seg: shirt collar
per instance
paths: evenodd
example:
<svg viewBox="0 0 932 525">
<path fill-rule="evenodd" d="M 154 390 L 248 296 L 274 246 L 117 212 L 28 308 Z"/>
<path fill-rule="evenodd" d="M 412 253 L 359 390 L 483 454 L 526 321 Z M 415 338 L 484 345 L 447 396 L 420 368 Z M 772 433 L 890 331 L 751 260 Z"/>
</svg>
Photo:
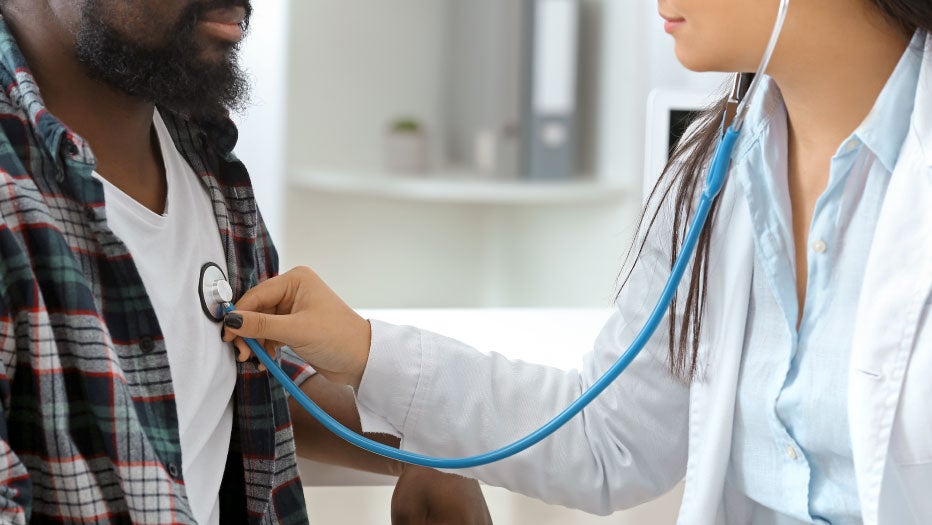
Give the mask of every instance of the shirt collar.
<svg viewBox="0 0 932 525">
<path fill-rule="evenodd" d="M 871 111 L 853 134 L 870 149 L 888 171 L 893 172 L 903 144 L 908 134 L 916 97 L 923 56 L 921 51 L 926 44 L 924 32 L 918 30 L 880 94 Z M 735 163 L 740 163 L 769 127 L 775 118 L 785 118 L 786 110 L 779 87 L 771 77 L 765 75 L 758 92 L 750 102 L 744 130 L 736 146 Z"/>
<path fill-rule="evenodd" d="M 769 75 L 764 75 L 757 92 L 749 102 L 744 128 L 735 146 L 734 164 L 737 165 L 743 162 L 745 158 L 761 140 L 765 140 L 765 133 L 773 123 L 775 119 L 786 120 L 786 111 L 781 92 L 775 81 Z"/>
<path fill-rule="evenodd" d="M 914 110 L 922 59 L 922 49 L 925 44 L 924 33 L 917 32 L 877 99 L 871 111 L 854 133 L 876 156 L 886 169 L 892 173 L 899 157 L 900 151 L 909 131 L 911 119 Z"/>
<path fill-rule="evenodd" d="M 90 152 L 88 148 L 81 148 L 79 143 L 73 143 L 67 139 L 68 130 L 55 118 L 46 109 L 37 85 L 28 67 L 26 60 L 7 25 L 5 20 L 0 16 L 0 77 L 6 90 L 4 98 L 8 100 L 9 106 L 3 107 L 0 113 L 11 114 L 18 118 L 27 120 L 39 139 L 39 146 L 47 150 L 54 159 L 69 157 L 75 158 Z"/>
</svg>

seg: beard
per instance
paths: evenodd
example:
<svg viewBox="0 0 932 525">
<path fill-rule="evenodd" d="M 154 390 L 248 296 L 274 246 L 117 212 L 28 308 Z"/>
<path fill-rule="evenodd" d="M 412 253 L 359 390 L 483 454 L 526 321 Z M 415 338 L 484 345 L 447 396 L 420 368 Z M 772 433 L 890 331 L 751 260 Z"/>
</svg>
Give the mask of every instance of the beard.
<svg viewBox="0 0 932 525">
<path fill-rule="evenodd" d="M 153 103 L 162 108 L 191 117 L 214 118 L 245 109 L 248 100 L 249 84 L 246 75 L 237 62 L 238 44 L 231 44 L 221 60 L 205 60 L 200 57 L 197 35 L 197 24 L 201 15 L 209 10 L 232 5 L 243 5 L 239 0 L 218 0 L 192 4 L 181 13 L 175 26 L 167 31 L 160 46 L 146 46 L 127 37 L 109 24 L 104 10 L 96 0 L 86 0 L 76 44 L 77 58 L 93 78 L 129 95 Z M 247 13 L 252 11 L 246 1 Z"/>
</svg>

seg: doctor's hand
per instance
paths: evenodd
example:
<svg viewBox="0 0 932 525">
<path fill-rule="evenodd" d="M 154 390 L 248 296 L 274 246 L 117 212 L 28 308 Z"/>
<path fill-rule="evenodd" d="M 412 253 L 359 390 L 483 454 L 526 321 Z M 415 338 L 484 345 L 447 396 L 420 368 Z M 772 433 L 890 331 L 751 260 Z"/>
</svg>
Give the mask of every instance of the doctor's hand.
<svg viewBox="0 0 932 525">
<path fill-rule="evenodd" d="M 224 339 L 229 342 L 241 338 L 275 341 L 289 346 L 327 379 L 358 388 L 368 359 L 371 336 L 370 324 L 350 308 L 309 268 L 299 267 L 275 278 L 267 280 L 247 292 L 236 304 L 236 310 L 225 317 Z"/>
</svg>

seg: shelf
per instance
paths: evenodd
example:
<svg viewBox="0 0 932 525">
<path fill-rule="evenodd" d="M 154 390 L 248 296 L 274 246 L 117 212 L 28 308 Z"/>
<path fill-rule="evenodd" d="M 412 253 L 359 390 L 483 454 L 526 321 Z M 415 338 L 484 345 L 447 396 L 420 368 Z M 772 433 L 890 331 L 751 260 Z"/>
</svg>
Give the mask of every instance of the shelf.
<svg viewBox="0 0 932 525">
<path fill-rule="evenodd" d="M 448 170 L 420 175 L 406 175 L 371 172 L 344 172 L 313 169 L 293 170 L 289 180 L 291 184 L 317 192 L 440 203 L 485 204 L 572 204 L 620 201 L 631 192 L 631 186 L 615 182 L 598 181 L 591 177 L 580 176 L 578 180 L 553 182 L 494 179 L 490 176 L 455 170 Z"/>
</svg>

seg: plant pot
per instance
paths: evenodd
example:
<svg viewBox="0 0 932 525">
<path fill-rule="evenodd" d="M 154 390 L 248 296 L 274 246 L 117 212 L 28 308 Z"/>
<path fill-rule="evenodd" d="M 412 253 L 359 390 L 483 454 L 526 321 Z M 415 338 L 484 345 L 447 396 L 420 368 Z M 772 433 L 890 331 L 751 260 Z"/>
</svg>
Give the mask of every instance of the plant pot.
<svg viewBox="0 0 932 525">
<path fill-rule="evenodd" d="M 390 172 L 397 173 L 426 173 L 430 167 L 430 144 L 426 133 L 422 131 L 401 131 L 391 130 L 386 132 L 384 141 L 386 169 Z"/>
</svg>

